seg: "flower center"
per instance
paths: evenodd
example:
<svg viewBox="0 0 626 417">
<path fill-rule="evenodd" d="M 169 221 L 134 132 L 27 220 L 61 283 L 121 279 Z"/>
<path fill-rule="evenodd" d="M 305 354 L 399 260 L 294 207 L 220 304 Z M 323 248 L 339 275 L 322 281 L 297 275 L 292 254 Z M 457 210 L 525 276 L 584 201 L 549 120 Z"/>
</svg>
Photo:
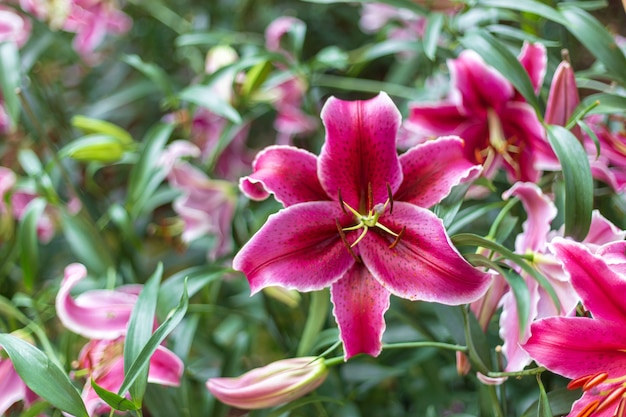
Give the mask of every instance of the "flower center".
<svg viewBox="0 0 626 417">
<path fill-rule="evenodd" d="M 509 165 L 515 170 L 516 176 L 520 177 L 520 170 L 519 163 L 515 160 L 521 152 L 522 144 L 513 145 L 518 141 L 516 135 L 506 139 L 500 119 L 493 109 L 488 109 L 487 117 L 488 121 L 489 139 L 487 147 L 481 150 L 476 149 L 474 155 L 478 163 L 482 164 L 486 171 L 492 165 L 495 160 L 496 156 L 500 155 L 505 161 Z"/>
<path fill-rule="evenodd" d="M 390 215 L 393 210 L 393 201 L 391 187 L 387 182 L 388 199 L 383 203 L 378 203 L 373 206 L 373 196 L 371 183 L 368 183 L 368 190 L 367 213 L 362 214 L 343 201 L 339 192 L 339 200 L 342 210 L 346 213 L 346 209 L 354 215 L 357 224 L 347 227 L 342 227 L 336 218 L 336 225 L 342 241 L 352 256 L 358 261 L 360 261 L 352 249 L 355 246 L 365 237 L 370 228 L 377 228 L 394 237 L 394 241 L 389 245 L 389 249 L 393 249 L 399 242 L 406 230 L 405 225 L 399 233 L 393 231 L 378 221 L 388 207 Z M 358 238 L 351 244 L 347 240 L 345 232 L 354 231 L 363 229 Z"/>
<path fill-rule="evenodd" d="M 599 414 L 610 407 L 615 407 L 613 417 L 626 417 L 626 377 L 623 377 L 609 380 L 607 372 L 602 372 L 595 374 L 586 376 L 575 379 L 570 382 L 567 387 L 571 390 L 581 388 L 586 392 L 590 392 L 592 395 L 603 397 L 600 399 L 596 399 L 588 403 L 575 417 L 591 417 Z M 599 388 L 601 383 L 609 386 L 604 389 Z"/>
</svg>

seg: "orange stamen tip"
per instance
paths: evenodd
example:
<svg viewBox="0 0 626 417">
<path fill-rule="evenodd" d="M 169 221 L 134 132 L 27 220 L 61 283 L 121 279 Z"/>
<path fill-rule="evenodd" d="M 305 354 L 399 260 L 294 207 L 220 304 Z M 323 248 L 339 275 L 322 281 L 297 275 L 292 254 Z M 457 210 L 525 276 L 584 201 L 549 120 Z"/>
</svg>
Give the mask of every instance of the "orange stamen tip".
<svg viewBox="0 0 626 417">
<path fill-rule="evenodd" d="M 622 397 L 615 413 L 615 417 L 626 417 L 626 398 Z"/>
<path fill-rule="evenodd" d="M 392 214 L 393 210 L 393 196 L 390 184 L 387 181 L 386 185 L 388 194 L 388 199 L 390 206 L 390 208 L 389 213 Z"/>
<path fill-rule="evenodd" d="M 369 213 L 372 210 L 373 206 L 373 194 L 372 183 L 370 182 L 368 182 L 368 200 L 367 209 Z"/>
<path fill-rule="evenodd" d="M 600 384 L 605 381 L 608 377 L 609 376 L 607 372 L 602 372 L 592 376 L 583 386 L 583 391 L 586 391 Z"/>
<path fill-rule="evenodd" d="M 594 400 L 588 404 L 578 413 L 576 417 L 590 417 L 597 409 L 599 405 L 600 401 L 598 400 Z"/>
<path fill-rule="evenodd" d="M 624 399 L 624 395 L 626 392 L 626 387 L 622 386 L 612 391 L 606 398 L 604 398 L 601 402 L 595 412 L 599 412 L 607 408 L 621 398 L 623 403 Z"/>
<path fill-rule="evenodd" d="M 357 257 L 348 241 L 347 240 L 346 236 L 338 219 L 336 218 L 335 220 L 337 229 L 339 233 L 341 239 L 348 251 L 352 256 L 355 260 L 355 261 L 361 263 L 361 258 Z"/>
<path fill-rule="evenodd" d="M 567 389 L 571 390 L 575 390 L 581 388 L 587 381 L 593 377 L 593 375 L 589 375 L 581 377 L 572 380 L 568 383 L 567 388 Z"/>
</svg>

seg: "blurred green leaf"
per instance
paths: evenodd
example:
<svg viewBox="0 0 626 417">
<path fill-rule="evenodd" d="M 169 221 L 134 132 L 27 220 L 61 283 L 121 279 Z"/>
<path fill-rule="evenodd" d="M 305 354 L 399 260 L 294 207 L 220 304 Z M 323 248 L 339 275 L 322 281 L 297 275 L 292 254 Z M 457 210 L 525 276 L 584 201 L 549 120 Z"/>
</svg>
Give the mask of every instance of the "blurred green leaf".
<svg viewBox="0 0 626 417">
<path fill-rule="evenodd" d="M 89 417 L 80 395 L 65 372 L 56 365 L 40 350 L 28 343 L 14 336 L 7 334 L 0 334 L 0 344 L 8 354 L 19 376 L 31 390 L 57 408 L 78 417 Z"/>
<path fill-rule="evenodd" d="M 569 236 L 577 240 L 583 240 L 588 233 L 591 222 L 591 215 L 593 207 L 593 180 L 587 155 L 583 147 L 575 136 L 568 130 L 561 126 L 547 125 L 548 138 L 562 166 L 565 188 L 565 236 Z"/>
<path fill-rule="evenodd" d="M 98 118 L 105 118 L 113 112 L 124 108 L 130 104 L 155 92 L 154 86 L 153 82 L 146 80 L 132 83 L 121 88 L 119 92 L 114 92 L 109 96 L 100 99 L 96 102 L 86 107 L 82 113 L 91 117 Z"/>
<path fill-rule="evenodd" d="M 0 92 L 2 96 L 4 106 L 9 117 L 9 131 L 15 131 L 18 124 L 20 109 L 19 89 L 21 84 L 20 79 L 21 70 L 20 65 L 20 59 L 17 45 L 12 41 L 0 43 Z"/>
<path fill-rule="evenodd" d="M 320 291 L 311 292 L 309 311 L 297 351 L 296 355 L 300 357 L 312 354 L 311 350 L 315 342 L 327 319 L 329 311 L 330 295 L 328 291 L 324 290 Z"/>
<path fill-rule="evenodd" d="M 125 55 L 120 59 L 124 62 L 141 72 L 157 86 L 166 96 L 170 96 L 174 94 L 174 88 L 170 79 L 165 71 L 157 65 L 153 63 L 146 63 L 137 55 Z"/>
<path fill-rule="evenodd" d="M 34 289 L 34 283 L 39 271 L 39 248 L 38 223 L 42 216 L 47 204 L 43 198 L 36 198 L 28 204 L 24 215 L 20 221 L 18 232 L 20 251 L 20 258 L 25 288 L 30 291 Z"/>
<path fill-rule="evenodd" d="M 205 108 L 216 114 L 225 118 L 236 124 L 240 124 L 242 121 L 240 114 L 225 100 L 218 96 L 212 86 L 200 85 L 192 85 L 179 92 L 178 96 L 181 100 L 189 102 Z"/>
<path fill-rule="evenodd" d="M 395 7 L 409 10 L 419 14 L 423 15 L 427 14 L 427 9 L 414 2 L 410 0 L 302 0 L 306 2 L 326 4 L 341 3 L 382 3 L 390 5 Z"/>
<path fill-rule="evenodd" d="M 117 139 L 124 144 L 129 144 L 133 143 L 133 139 L 129 132 L 117 125 L 103 120 L 88 117 L 80 115 L 75 115 L 71 120 L 72 125 L 87 134 L 97 133 L 107 135 Z"/>
<path fill-rule="evenodd" d="M 610 114 L 623 112 L 626 107 L 626 96 L 607 93 L 599 93 L 590 95 L 584 98 L 580 106 L 584 108 L 591 106 L 597 102 L 600 103 L 588 112 L 591 114 Z"/>
<path fill-rule="evenodd" d="M 616 80 L 620 81 L 622 86 L 626 86 L 626 58 L 623 52 L 617 45 L 614 38 L 598 20 L 585 11 L 575 7 L 570 7 L 563 3 L 561 11 L 567 22 L 565 26 L 579 42 L 585 46 L 599 61 L 603 63 L 608 73 Z"/>
<path fill-rule="evenodd" d="M 162 277 L 163 267 L 160 262 L 152 276 L 148 279 L 143 288 L 132 311 L 124 344 L 124 368 L 126 373 L 140 354 L 140 352 L 151 336 L 155 321 L 155 315 L 159 286 Z M 148 368 L 147 363 L 138 365 L 142 368 L 134 382 L 129 389 L 132 400 L 137 407 L 141 406 L 146 387 L 148 374 Z"/>
<path fill-rule="evenodd" d="M 528 321 L 530 318 L 530 291 L 524 279 L 519 274 L 512 270 L 504 268 L 500 268 L 499 271 L 507 282 L 514 295 L 517 311 L 519 331 L 520 341 L 524 335 Z"/>
<path fill-rule="evenodd" d="M 552 414 L 550 416 L 566 416 L 570 411 L 573 403 L 581 397 L 582 391 L 580 390 L 570 390 L 566 388 L 561 388 L 547 393 L 547 397 Z M 520 417 L 541 417 L 538 413 L 540 399 L 531 404 L 525 412 Z"/>
<path fill-rule="evenodd" d="M 99 230 L 91 223 L 80 215 L 73 215 L 64 208 L 61 212 L 61 220 L 63 232 L 67 243 L 78 260 L 86 266 L 88 270 L 97 275 L 103 275 L 109 267 L 112 267 L 114 263 L 109 250 L 105 243 Z"/>
<path fill-rule="evenodd" d="M 475 50 L 485 61 L 489 65 L 493 67 L 509 80 L 513 85 L 536 110 L 539 108 L 537 98 L 530 80 L 527 73 L 518 60 L 516 56 L 511 53 L 507 47 L 489 33 L 484 30 L 475 30 L 466 34 L 460 41 L 466 48 Z"/>
<path fill-rule="evenodd" d="M 273 67 L 272 63 L 267 60 L 266 61 L 262 61 L 255 65 L 247 72 L 244 83 L 241 87 L 241 95 L 244 97 L 248 97 L 260 87 L 264 83 L 271 72 Z"/>
<path fill-rule="evenodd" d="M 503 24 L 493 24 L 485 27 L 492 34 L 501 38 L 505 38 L 536 43 L 540 43 L 547 47 L 558 47 L 562 45 L 559 41 L 554 41 L 539 37 L 530 33 L 528 33 L 520 29 Z"/>
<path fill-rule="evenodd" d="M 125 373 L 125 378 L 117 394 L 123 395 L 128 390 L 143 371 L 144 367 L 148 367 L 151 356 L 158 347 L 180 322 L 186 313 L 188 307 L 189 299 L 187 292 L 186 282 L 185 282 L 182 296 L 178 305 L 171 313 L 167 319 L 162 323 L 152 335 L 143 347 L 137 357 Z"/>
<path fill-rule="evenodd" d="M 92 387 L 98 396 L 105 402 L 114 410 L 123 411 L 136 410 L 140 409 L 134 403 L 126 398 L 107 390 L 100 386 L 92 379 L 90 379 Z"/>
<path fill-rule="evenodd" d="M 435 57 L 439 40 L 445 17 L 445 15 L 441 13 L 430 13 L 428 16 L 428 21 L 423 38 L 424 52 L 427 57 L 432 61 Z"/>
<path fill-rule="evenodd" d="M 143 141 L 143 148 L 140 152 L 139 160 L 132 167 L 129 178 L 126 206 L 132 218 L 136 218 L 142 211 L 145 205 L 159 185 L 165 177 L 163 169 L 156 164 L 175 126 L 170 124 L 159 123 L 152 128 L 146 135 Z"/>
<path fill-rule="evenodd" d="M 21 149 L 18 155 L 18 159 L 22 168 L 29 176 L 34 177 L 40 177 L 43 173 L 43 167 L 39 158 L 31 149 Z"/>
<path fill-rule="evenodd" d="M 510 9 L 534 14 L 564 25 L 568 25 L 567 19 L 555 9 L 539 1 L 533 0 L 526 0 L 522 1 L 516 0 L 479 0 L 477 6 L 492 7 Z"/>
<path fill-rule="evenodd" d="M 537 411 L 537 417 L 553 417 L 553 415 L 548 397 L 546 393 L 545 389 L 541 380 L 541 375 L 538 373 L 536 377 L 540 392 L 540 396 Z"/>
</svg>

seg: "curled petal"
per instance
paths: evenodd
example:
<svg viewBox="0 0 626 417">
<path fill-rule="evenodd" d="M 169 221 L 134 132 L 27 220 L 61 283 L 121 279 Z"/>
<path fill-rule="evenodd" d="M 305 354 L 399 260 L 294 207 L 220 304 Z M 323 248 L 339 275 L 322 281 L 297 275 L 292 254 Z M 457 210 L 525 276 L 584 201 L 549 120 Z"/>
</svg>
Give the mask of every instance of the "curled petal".
<svg viewBox="0 0 626 417">
<path fill-rule="evenodd" d="M 450 136 L 427 142 L 410 149 L 400 157 L 404 180 L 394 196 L 394 200 L 405 201 L 426 208 L 438 203 L 449 194 L 452 188 L 460 183 L 476 176 L 480 170 L 480 166 L 472 163 L 463 154 L 463 141 L 458 137 Z"/>
<path fill-rule="evenodd" d="M 523 347 L 537 363 L 560 375 L 573 379 L 602 372 L 608 372 L 610 378 L 624 375 L 624 367 L 626 363 L 626 335 L 623 330 L 624 323 L 578 317 L 551 317 L 536 321 L 531 327 L 532 334 Z"/>
<path fill-rule="evenodd" d="M 555 237 L 552 244 L 558 257 L 563 261 L 565 270 L 569 273 L 572 285 L 581 298 L 584 305 L 595 317 L 620 322 L 626 321 L 626 307 L 621 299 L 615 295 L 626 293 L 626 280 L 611 268 L 607 264 L 601 257 L 594 255 L 582 244 Z"/>
<path fill-rule="evenodd" d="M 626 237 L 626 231 L 620 229 L 601 214 L 597 209 L 592 212 L 592 220 L 589 232 L 582 242 L 594 253 L 598 248 L 598 247 L 612 242 L 624 240 Z"/>
<path fill-rule="evenodd" d="M 286 207 L 299 203 L 309 201 L 329 200 L 329 198 L 322 188 L 317 177 L 317 156 L 307 151 L 289 146 L 270 146 L 258 154 L 253 164 L 253 173 L 240 180 L 240 189 L 253 200 L 261 200 L 267 198 L 269 193 L 273 193 L 277 201 L 281 202 Z"/>
<path fill-rule="evenodd" d="M 273 21 L 267 28 L 265 32 L 266 44 L 266 48 L 271 51 L 282 51 L 283 49 L 280 44 L 282 37 L 296 27 L 300 27 L 304 28 L 305 25 L 303 21 L 297 18 L 289 16 L 281 16 Z"/>
<path fill-rule="evenodd" d="M 541 88 L 545 76 L 547 65 L 547 55 L 545 46 L 540 43 L 536 43 L 524 42 L 523 46 L 518 59 L 528 74 L 532 85 L 536 94 L 538 93 Z"/>
<path fill-rule="evenodd" d="M 181 359 L 173 352 L 163 346 L 158 346 L 156 350 L 151 357 L 149 363 L 150 363 L 148 377 L 148 382 L 166 386 L 179 386 L 182 375 L 184 369 L 184 365 Z"/>
<path fill-rule="evenodd" d="M 622 240 L 620 241 L 612 242 L 600 247 L 596 253 L 610 268 L 612 270 L 624 277 L 626 277 L 626 241 Z"/>
<path fill-rule="evenodd" d="M 276 406 L 300 398 L 318 387 L 326 378 L 328 371 L 323 360 L 313 357 L 302 357 L 277 361 L 264 367 L 254 369 L 236 378 L 212 378 L 207 381 L 207 388 L 214 396 L 222 402 L 243 409 L 261 409 Z"/>
<path fill-rule="evenodd" d="M 80 264 L 71 264 L 66 267 L 61 287 L 56 297 L 56 309 L 58 318 L 66 328 L 85 337 L 93 339 L 114 339 L 126 333 L 127 324 L 136 301 L 139 287 L 134 286 L 126 290 L 102 290 L 88 291 L 74 299 L 70 293 L 72 289 L 76 284 L 87 276 L 87 272 L 84 266 Z"/>
<path fill-rule="evenodd" d="M 321 183 L 328 195 L 334 198 L 340 193 L 345 202 L 357 210 L 366 206 L 368 198 L 368 188 L 371 187 L 374 204 L 385 202 L 388 198 L 387 183 L 393 192 L 397 190 L 402 180 L 402 173 L 396 149 L 396 137 L 400 123 L 401 116 L 396 106 L 386 93 L 381 93 L 370 100 L 358 101 L 345 101 L 330 97 L 322 109 L 321 116 L 326 128 L 326 140 L 322 148 L 318 164 L 318 174 Z"/>
<path fill-rule="evenodd" d="M 334 306 L 333 313 L 340 329 L 340 337 L 343 342 L 346 360 L 355 355 L 363 353 L 378 357 L 382 349 L 382 337 L 385 327 L 384 314 L 390 306 L 390 293 L 385 289 L 374 279 L 369 271 L 361 263 L 355 263 L 351 269 L 340 279 L 331 286 L 331 298 Z"/>
<path fill-rule="evenodd" d="M 451 243 L 440 219 L 428 210 L 402 202 L 395 202 L 392 216 L 381 216 L 379 221 L 391 230 L 401 231 L 404 225 L 406 230 L 393 249 L 388 248 L 395 239 L 387 233 L 374 231 L 368 233 L 359 244 L 359 250 L 364 263 L 381 285 L 396 296 L 407 299 L 429 301 L 452 305 L 468 303 L 476 300 L 485 293 L 491 281 L 491 277 L 470 265 L 458 252 Z"/>
<path fill-rule="evenodd" d="M 0 359 L 0 415 L 5 415 L 5 412 L 15 403 L 25 399 L 27 390 L 26 386 L 15 370 L 12 363 L 9 359 Z"/>
<path fill-rule="evenodd" d="M 340 237 L 335 219 L 339 219 L 340 224 L 348 224 L 352 221 L 351 216 L 343 213 L 337 202 L 312 202 L 293 205 L 270 216 L 265 224 L 236 255 L 233 261 L 233 268 L 243 272 L 248 280 L 253 294 L 265 287 L 275 285 L 302 291 L 319 290 L 328 286 L 337 280 L 351 267 L 355 260 Z"/>
<path fill-rule="evenodd" d="M 556 216 L 557 210 L 554 204 L 547 196 L 542 193 L 540 188 L 535 183 L 529 183 L 517 182 L 508 190 L 503 194 L 503 198 L 507 199 L 513 196 L 519 198 L 524 206 L 527 215 L 527 219 L 523 225 L 523 233 L 516 238 L 516 250 L 520 253 L 524 253 L 529 250 L 535 252 L 543 252 L 545 249 L 547 236 L 551 229 L 551 222 Z"/>
</svg>

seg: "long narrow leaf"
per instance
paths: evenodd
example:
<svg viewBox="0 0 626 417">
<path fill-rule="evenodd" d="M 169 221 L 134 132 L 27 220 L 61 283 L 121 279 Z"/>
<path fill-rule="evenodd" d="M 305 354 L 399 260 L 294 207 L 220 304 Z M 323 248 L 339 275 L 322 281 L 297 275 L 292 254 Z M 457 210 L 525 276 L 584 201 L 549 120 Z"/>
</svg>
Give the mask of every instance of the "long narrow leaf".
<svg viewBox="0 0 626 417">
<path fill-rule="evenodd" d="M 501 8 L 521 11 L 534 14 L 567 26 L 567 22 L 564 16 L 557 10 L 539 1 L 533 0 L 526 0 L 522 1 L 516 0 L 480 0 L 478 4 L 480 6 Z"/>
<path fill-rule="evenodd" d="M 141 350 L 150 338 L 152 334 L 156 309 L 159 286 L 162 276 L 163 266 L 159 263 L 155 271 L 145 284 L 134 307 L 132 312 L 124 345 L 124 369 L 127 371 L 140 354 Z M 148 373 L 148 368 L 147 364 L 141 364 L 142 367 L 134 383 L 129 388 L 131 397 L 136 405 L 140 405 L 146 388 Z M 149 361 L 149 357 L 145 359 Z"/>
<path fill-rule="evenodd" d="M 39 260 L 39 240 L 37 230 L 37 225 L 41 217 L 46 206 L 46 201 L 41 198 L 37 198 L 31 201 L 27 207 L 26 211 L 20 222 L 18 232 L 20 248 L 20 259 L 25 287 L 29 290 L 33 289 L 34 282 L 38 272 Z"/>
<path fill-rule="evenodd" d="M 583 240 L 588 233 L 591 222 L 591 215 L 593 207 L 593 181 L 587 154 L 578 140 L 570 131 L 560 126 L 552 125 L 547 127 L 548 138 L 562 166 L 565 188 L 565 235 L 570 236 L 577 240 Z"/>
<path fill-rule="evenodd" d="M 9 117 L 10 126 L 8 130 L 14 131 L 17 126 L 20 112 L 20 103 L 18 93 L 20 85 L 20 76 L 21 72 L 20 65 L 20 59 L 17 46 L 14 42 L 5 42 L 0 44 L 0 92 L 2 96 L 4 106 Z"/>
<path fill-rule="evenodd" d="M 0 344 L 8 354 L 19 376 L 31 390 L 57 408 L 78 417 L 88 417 L 87 411 L 79 393 L 70 380 L 67 374 L 56 365 L 40 350 L 19 338 L 8 334 L 0 334 Z"/>
</svg>

